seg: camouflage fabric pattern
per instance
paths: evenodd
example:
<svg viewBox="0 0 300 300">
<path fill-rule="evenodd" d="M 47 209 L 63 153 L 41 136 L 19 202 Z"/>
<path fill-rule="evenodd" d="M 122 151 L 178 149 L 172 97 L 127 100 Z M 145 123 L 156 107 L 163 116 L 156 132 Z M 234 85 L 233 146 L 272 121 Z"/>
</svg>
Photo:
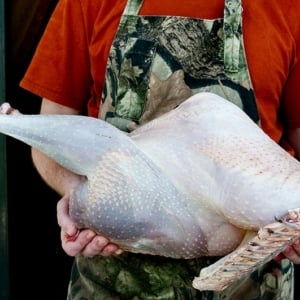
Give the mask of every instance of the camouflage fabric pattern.
<svg viewBox="0 0 300 300">
<path fill-rule="evenodd" d="M 101 110 L 99 117 L 125 131 L 130 131 L 172 109 L 192 95 L 201 91 L 210 91 L 225 97 L 243 109 L 255 122 L 259 121 L 244 51 L 241 24 L 241 15 L 242 9 L 240 0 L 225 0 L 224 19 L 210 20 L 203 20 L 180 17 L 139 17 L 138 12 L 143 0 L 128 0 L 109 58 Z M 200 270 L 219 258 L 205 257 L 189 260 L 182 260 L 128 253 L 115 257 L 102 257 L 86 258 L 78 255 L 74 264 L 68 294 L 68 300 L 95 300 L 120 299 L 147 300 L 158 299 L 247 300 L 269 299 L 274 300 L 293 300 L 293 265 L 287 260 L 283 260 L 279 263 L 272 262 L 255 272 L 248 278 L 238 281 L 222 292 L 198 291 L 192 288 L 191 284 L 194 277 L 199 275 Z"/>
<path fill-rule="evenodd" d="M 100 117 L 124 131 L 129 131 L 174 108 L 194 94 L 203 91 L 213 92 L 231 101 L 243 109 L 254 121 L 258 123 L 258 115 L 244 51 L 241 24 L 241 5 L 239 1 L 226 1 L 225 19 L 207 20 L 182 17 L 172 17 L 138 16 L 138 11 L 143 1 L 135 1 L 127 5 L 123 16 L 109 56 Z"/>
<path fill-rule="evenodd" d="M 155 256 L 141 255 L 129 253 L 125 253 L 117 257 L 110 257 L 104 258 L 100 257 L 94 258 L 89 258 L 79 257 L 76 259 L 77 265 L 77 272 L 73 272 L 72 282 L 73 287 L 68 299 L 100 299 L 198 299 L 197 292 L 190 284 L 195 274 L 197 274 L 199 269 L 211 261 L 205 259 L 197 260 L 176 260 Z M 86 273 L 92 275 L 87 279 L 79 275 Z M 89 285 L 88 289 L 83 287 Z"/>
<path fill-rule="evenodd" d="M 101 257 L 87 258 L 80 256 L 76 258 L 76 264 L 74 264 L 70 285 L 68 300 L 106 300 L 111 299 L 130 300 L 151 300 L 155 299 L 168 300 L 196 299 L 209 300 L 293 300 L 293 289 L 291 285 L 293 281 L 293 269 L 291 263 L 286 259 L 278 263 L 274 261 L 253 273 L 251 277 L 238 281 L 234 284 L 222 292 L 205 291 L 201 292 L 192 288 L 191 283 L 194 277 L 199 275 L 199 270 L 215 261 L 218 258 L 213 258 L 203 257 L 198 259 L 186 260 L 176 260 L 162 257 L 125 253 L 117 257 Z"/>
</svg>

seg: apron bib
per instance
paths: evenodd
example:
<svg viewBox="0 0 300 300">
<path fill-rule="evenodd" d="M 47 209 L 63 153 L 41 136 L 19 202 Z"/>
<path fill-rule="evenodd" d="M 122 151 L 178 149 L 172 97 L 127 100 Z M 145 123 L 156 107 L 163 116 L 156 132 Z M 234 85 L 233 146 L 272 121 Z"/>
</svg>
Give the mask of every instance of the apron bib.
<svg viewBox="0 0 300 300">
<path fill-rule="evenodd" d="M 224 19 L 206 20 L 183 17 L 138 16 L 142 0 L 129 1 L 122 17 L 111 49 L 107 66 L 106 77 L 99 117 L 114 125 L 122 130 L 129 131 L 149 121 L 174 108 L 191 96 L 196 93 L 207 91 L 215 93 L 233 102 L 246 112 L 254 121 L 258 123 L 258 114 L 246 61 L 243 43 L 241 15 L 242 9 L 240 1 L 236 0 L 226 1 L 225 14 Z"/>
</svg>

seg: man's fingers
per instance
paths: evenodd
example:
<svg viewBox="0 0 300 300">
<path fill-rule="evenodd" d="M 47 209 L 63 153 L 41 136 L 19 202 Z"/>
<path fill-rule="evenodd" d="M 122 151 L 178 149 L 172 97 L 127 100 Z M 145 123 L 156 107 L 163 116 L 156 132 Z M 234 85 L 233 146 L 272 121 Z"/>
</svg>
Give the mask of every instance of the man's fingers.
<svg viewBox="0 0 300 300">
<path fill-rule="evenodd" d="M 105 247 L 109 244 L 109 240 L 104 237 L 100 236 L 96 236 L 90 243 L 86 245 L 86 246 L 81 252 L 82 255 L 90 257 L 97 255 L 102 255 L 102 252 Z"/>
<path fill-rule="evenodd" d="M 283 253 L 284 254 L 286 258 L 290 259 L 293 263 L 298 264 L 300 264 L 300 239 L 298 239 L 295 243 L 288 247 L 286 249 Z"/>
<path fill-rule="evenodd" d="M 81 253 L 82 255 L 92 257 L 98 255 L 105 256 L 118 255 L 122 253 L 123 251 L 116 245 L 112 243 L 106 238 L 102 236 L 96 236 L 85 248 Z"/>
<path fill-rule="evenodd" d="M 58 224 L 61 228 L 62 232 L 66 235 L 74 238 L 78 233 L 78 229 L 69 215 L 69 197 L 65 195 L 57 204 L 57 220 Z"/>
<path fill-rule="evenodd" d="M 64 219 L 67 215 L 68 217 L 69 207 L 69 198 L 66 196 L 64 197 L 58 201 L 57 206 L 57 215 L 58 225 L 61 226 L 62 226 L 62 222 L 64 222 Z"/>
<path fill-rule="evenodd" d="M 86 247 L 91 243 L 96 234 L 93 231 L 89 230 L 83 230 L 76 235 L 76 237 L 71 237 L 65 234 L 65 232 L 61 231 L 61 235 L 62 247 L 65 252 L 70 256 L 75 256 L 79 254 L 84 252 Z"/>
<path fill-rule="evenodd" d="M 10 104 L 6 102 L 2 104 L 1 103 L 0 110 L 0 114 L 12 115 L 19 114 L 21 113 L 16 109 L 12 108 Z"/>
<path fill-rule="evenodd" d="M 117 245 L 110 243 L 102 250 L 102 251 L 101 255 L 104 256 L 119 255 L 123 253 L 123 249 L 122 251 Z"/>
<path fill-rule="evenodd" d="M 292 262 L 296 264 L 300 264 L 300 257 L 298 253 L 293 249 L 293 247 L 289 246 L 291 247 L 289 247 L 283 252 L 286 258 L 287 258 L 292 261 Z"/>
</svg>

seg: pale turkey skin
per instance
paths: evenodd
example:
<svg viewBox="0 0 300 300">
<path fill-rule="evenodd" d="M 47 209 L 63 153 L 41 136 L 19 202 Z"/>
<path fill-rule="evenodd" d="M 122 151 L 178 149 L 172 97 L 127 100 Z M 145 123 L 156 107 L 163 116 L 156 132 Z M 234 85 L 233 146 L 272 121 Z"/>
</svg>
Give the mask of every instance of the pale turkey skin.
<svg viewBox="0 0 300 300">
<path fill-rule="evenodd" d="M 179 258 L 191 258 L 206 255 L 212 256 L 225 255 L 236 249 L 243 239 L 247 231 L 256 231 L 263 226 L 286 214 L 288 210 L 300 207 L 300 163 L 268 137 L 241 109 L 219 96 L 209 93 L 201 93 L 191 97 L 174 110 L 138 128 L 128 135 L 101 120 L 80 116 L 46 115 L 26 116 L 0 116 L 0 131 L 21 140 L 41 151 L 75 173 L 86 176 L 87 180 L 75 189 L 71 195 L 70 210 L 71 215 L 80 227 L 88 227 L 108 237 L 127 251 Z"/>
</svg>

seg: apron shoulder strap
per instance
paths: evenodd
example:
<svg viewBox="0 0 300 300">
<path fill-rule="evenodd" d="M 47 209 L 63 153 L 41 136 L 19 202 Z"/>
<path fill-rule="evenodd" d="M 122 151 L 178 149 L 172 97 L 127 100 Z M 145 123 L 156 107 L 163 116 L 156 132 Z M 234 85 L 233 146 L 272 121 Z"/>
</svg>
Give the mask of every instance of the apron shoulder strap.
<svg viewBox="0 0 300 300">
<path fill-rule="evenodd" d="M 143 3 L 143 0 L 128 0 L 124 11 L 123 14 L 126 15 L 134 15 L 134 16 L 138 15 L 138 14 Z"/>
<path fill-rule="evenodd" d="M 224 63 L 225 71 L 229 73 L 236 73 L 239 71 L 240 59 L 241 35 L 242 33 L 241 29 L 242 15 L 242 7 L 241 0 L 225 0 L 224 19 L 223 31 L 224 35 Z"/>
</svg>

